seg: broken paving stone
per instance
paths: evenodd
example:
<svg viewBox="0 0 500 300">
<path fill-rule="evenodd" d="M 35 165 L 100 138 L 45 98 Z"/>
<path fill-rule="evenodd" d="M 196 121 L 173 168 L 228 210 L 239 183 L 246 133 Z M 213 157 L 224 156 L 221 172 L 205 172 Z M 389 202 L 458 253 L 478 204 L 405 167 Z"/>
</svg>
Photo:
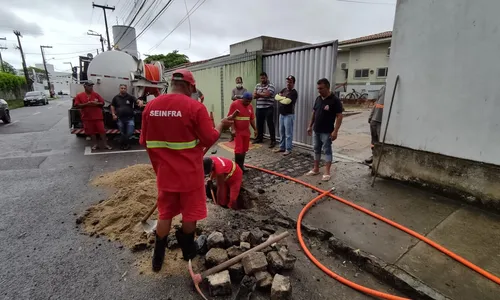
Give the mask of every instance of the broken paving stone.
<svg viewBox="0 0 500 300">
<path fill-rule="evenodd" d="M 219 248 L 211 248 L 207 253 L 205 257 L 207 267 L 211 267 L 216 266 L 228 260 L 229 259 L 226 250 Z"/>
<path fill-rule="evenodd" d="M 295 263 L 297 259 L 295 256 L 291 255 L 286 247 L 281 247 L 281 248 L 278 253 L 281 257 L 283 261 L 284 265 L 284 270 L 292 270 L 294 267 Z"/>
<path fill-rule="evenodd" d="M 240 242 L 250 242 L 250 232 L 245 231 L 247 232 L 242 232 L 240 236 Z"/>
<path fill-rule="evenodd" d="M 216 232 L 212 232 L 208 237 L 207 241 L 208 245 L 208 249 L 217 248 L 225 248 L 225 242 L 223 234 L 219 232 L 215 231 Z"/>
<path fill-rule="evenodd" d="M 244 269 L 242 264 L 240 262 L 229 267 L 228 269 L 232 283 L 240 283 L 243 278 L 245 275 Z"/>
<path fill-rule="evenodd" d="M 226 269 L 225 271 L 208 276 L 209 294 L 214 297 L 217 296 L 224 296 L 231 295 L 232 291 L 232 289 L 230 277 L 229 273 Z"/>
<path fill-rule="evenodd" d="M 289 228 L 290 227 L 290 223 L 286 220 L 281 218 L 277 218 L 275 219 L 274 220 L 274 224 L 276 224 L 277 225 L 285 228 Z"/>
<path fill-rule="evenodd" d="M 252 275 L 260 271 L 265 271 L 267 268 L 267 261 L 266 256 L 264 253 L 260 252 L 252 252 L 244 257 L 242 261 L 243 266 L 246 274 L 248 275 Z"/>
<path fill-rule="evenodd" d="M 197 250 L 199 254 L 204 255 L 208 252 L 207 236 L 205 235 L 201 235 L 197 237 L 196 242 Z"/>
<path fill-rule="evenodd" d="M 291 283 L 289 277 L 283 276 L 279 274 L 276 274 L 272 282 L 271 291 L 271 300 L 287 300 L 291 299 L 292 293 L 292 288 Z"/>
<path fill-rule="evenodd" d="M 238 234 L 234 232 L 225 232 L 224 235 L 225 242 L 226 248 L 228 248 L 234 245 L 234 246 L 238 246 L 240 242 L 240 238 Z"/>
<path fill-rule="evenodd" d="M 246 242 L 241 242 L 239 247 L 242 251 L 246 251 L 251 249 L 251 247 L 250 243 Z"/>
<path fill-rule="evenodd" d="M 256 279 L 252 276 L 244 276 L 243 280 L 242 280 L 237 294 L 235 298 L 235 300 L 250 300 L 253 292 L 255 291 L 256 285 Z"/>
<path fill-rule="evenodd" d="M 235 246 L 231 246 L 231 247 L 227 249 L 227 253 L 229 258 L 233 258 L 243 253 L 245 251 L 242 251 L 239 247 Z"/>
<path fill-rule="evenodd" d="M 260 251 L 267 255 L 269 252 L 273 251 L 273 249 L 269 246 L 265 248 Z"/>
<path fill-rule="evenodd" d="M 269 232 L 272 234 L 276 232 L 276 228 L 273 225 L 269 224 L 265 224 L 265 225 L 261 227 L 261 229 Z"/>
<path fill-rule="evenodd" d="M 269 272 L 265 271 L 262 271 L 255 273 L 255 275 L 254 275 L 257 281 L 257 286 L 258 288 L 267 290 L 268 289 L 271 287 L 273 281 L 273 277 L 272 276 Z"/>
<path fill-rule="evenodd" d="M 278 252 L 274 251 L 270 252 L 269 252 L 266 257 L 268 262 L 270 271 L 274 274 L 278 273 L 282 270 L 284 269 L 284 262 L 281 256 Z"/>
<path fill-rule="evenodd" d="M 255 246 L 259 245 L 262 241 L 263 237 L 263 233 L 259 228 L 255 228 L 250 231 L 249 239 L 250 239 L 249 241 L 251 245 L 251 246 Z"/>
</svg>

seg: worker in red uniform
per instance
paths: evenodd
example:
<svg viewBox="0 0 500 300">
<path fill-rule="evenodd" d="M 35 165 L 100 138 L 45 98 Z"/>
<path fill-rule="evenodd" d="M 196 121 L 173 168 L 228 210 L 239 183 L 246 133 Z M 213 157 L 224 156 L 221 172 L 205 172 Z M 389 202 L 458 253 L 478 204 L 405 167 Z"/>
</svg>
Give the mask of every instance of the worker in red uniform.
<svg viewBox="0 0 500 300">
<path fill-rule="evenodd" d="M 233 209 L 238 209 L 238 197 L 239 195 L 243 177 L 243 172 L 239 166 L 234 162 L 224 157 L 213 156 L 211 157 L 205 157 L 203 161 L 205 176 L 209 176 L 209 181 L 207 184 L 211 189 L 211 182 L 215 179 L 217 188 L 216 195 L 216 204 Z"/>
<path fill-rule="evenodd" d="M 74 99 L 74 107 L 80 109 L 81 117 L 84 129 L 86 135 L 91 137 L 93 143 L 92 150 L 98 149 L 97 136 L 99 134 L 104 148 L 112 151 L 112 147 L 107 144 L 106 136 L 103 119 L 103 113 L 104 99 L 97 93 L 93 91 L 93 87 L 94 83 L 91 81 L 87 81 L 84 85 L 84 92 L 78 93 Z"/>
<path fill-rule="evenodd" d="M 204 105 L 189 97 L 196 91 L 195 80 L 190 71 L 183 69 L 174 71 L 171 82 L 172 90 L 170 94 L 161 95 L 148 103 L 143 111 L 140 141 L 146 148 L 157 177 L 158 198 L 157 203 L 159 218 L 156 230 L 156 239 L 152 261 L 153 271 L 158 271 L 162 268 L 167 240 L 173 217 L 182 214 L 182 228 L 176 232 L 176 237 L 181 248 L 185 261 L 194 258 L 197 252 L 194 236 L 197 221 L 204 219 L 207 215 L 203 162 L 204 150 L 211 146 L 219 139 L 221 131 L 228 128 L 232 125 L 232 121 L 224 118 L 215 129 Z"/>
<path fill-rule="evenodd" d="M 244 92 L 241 99 L 234 100 L 231 104 L 228 115 L 232 115 L 235 111 L 239 111 L 239 113 L 235 118 L 233 127 L 235 130 L 235 139 L 234 137 L 235 146 L 234 151 L 236 164 L 245 172 L 244 164 L 246 153 L 249 149 L 250 139 L 250 131 L 249 126 L 253 127 L 255 136 L 257 136 L 257 131 L 254 112 L 251 103 L 253 97 L 250 92 Z"/>
</svg>

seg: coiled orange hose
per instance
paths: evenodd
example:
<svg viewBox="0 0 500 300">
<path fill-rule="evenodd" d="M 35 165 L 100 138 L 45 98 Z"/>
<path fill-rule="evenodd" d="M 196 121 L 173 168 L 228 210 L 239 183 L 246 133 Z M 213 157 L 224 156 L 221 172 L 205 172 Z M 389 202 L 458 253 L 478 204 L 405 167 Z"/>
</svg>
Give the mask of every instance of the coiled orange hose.
<svg viewBox="0 0 500 300">
<path fill-rule="evenodd" d="M 144 64 L 144 72 L 145 78 L 151 81 L 160 81 L 160 73 L 158 68 L 152 64 Z M 145 93 L 148 94 L 152 94 L 156 96 L 158 95 L 160 91 L 158 88 L 146 87 L 145 89 Z"/>
<path fill-rule="evenodd" d="M 308 257 L 314 264 L 331 277 L 346 285 L 363 293 L 384 299 L 406 299 L 367 288 L 350 281 L 333 272 L 321 264 L 310 252 L 307 248 L 303 240 L 301 229 L 301 223 L 304 216 L 309 209 L 318 201 L 326 195 L 342 203 L 384 222 L 402 231 L 407 233 L 424 242 L 459 262 L 490 280 L 500 285 L 500 278 L 475 265 L 464 258 L 458 255 L 424 236 L 402 225 L 384 217 L 365 208 L 335 195 L 327 191 L 322 190 L 310 184 L 295 178 L 282 174 L 262 168 L 250 165 L 244 165 L 250 168 L 255 169 L 266 173 L 281 177 L 294 182 L 301 184 L 323 194 L 310 201 L 302 210 L 299 215 L 297 222 L 297 233 L 300 245 Z"/>
</svg>

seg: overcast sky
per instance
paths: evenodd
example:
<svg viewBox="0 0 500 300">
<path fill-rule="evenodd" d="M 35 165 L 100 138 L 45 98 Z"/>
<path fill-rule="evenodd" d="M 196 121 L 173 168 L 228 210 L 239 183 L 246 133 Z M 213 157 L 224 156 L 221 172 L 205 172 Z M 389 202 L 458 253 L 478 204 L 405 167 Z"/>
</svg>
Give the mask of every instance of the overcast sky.
<svg viewBox="0 0 500 300">
<path fill-rule="evenodd" d="M 167 53 L 176 49 L 188 55 L 191 61 L 205 59 L 229 53 L 229 44 L 264 35 L 314 43 L 337 39 L 342 40 L 392 30 L 396 0 L 208 0 L 174 0 L 162 16 L 137 41 L 140 54 L 150 54 Z M 0 37 L 6 37 L 8 41 L 0 41 L 0 45 L 9 48 L 2 51 L 3 59 L 17 68 L 21 68 L 21 59 L 19 51 L 15 49 L 18 43 L 12 30 L 19 30 L 23 35 L 21 40 L 28 66 L 42 62 L 39 45 L 49 45 L 54 48 L 45 50 L 47 62 L 53 64 L 58 71 L 69 71 L 70 67 L 65 62 L 78 63 L 78 56 L 91 52 L 95 54 L 100 45 L 99 38 L 85 34 L 90 29 L 105 35 L 104 19 L 102 9 L 92 8 L 92 0 L 15 0 L 0 0 Z M 135 13 L 144 0 L 94 0 L 94 3 L 115 6 L 115 11 L 107 11 L 111 42 L 113 40 L 111 26 L 131 21 L 127 17 Z M 136 30 L 138 34 L 144 29 L 147 21 L 152 19 L 169 0 L 146 0 L 144 7 L 134 24 L 139 21 Z M 200 6 L 191 16 L 191 35 L 188 20 L 179 26 L 173 33 L 160 44 L 158 43 L 169 34 L 186 15 L 186 2 L 189 10 L 194 6 Z M 140 21 L 139 19 L 150 4 L 154 4 Z"/>
</svg>

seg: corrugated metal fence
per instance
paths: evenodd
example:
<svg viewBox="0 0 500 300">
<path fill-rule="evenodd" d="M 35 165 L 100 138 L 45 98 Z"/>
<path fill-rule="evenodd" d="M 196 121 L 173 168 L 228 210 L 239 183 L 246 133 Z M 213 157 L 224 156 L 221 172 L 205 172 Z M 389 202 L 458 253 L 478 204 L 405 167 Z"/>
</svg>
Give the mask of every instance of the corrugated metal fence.
<svg viewBox="0 0 500 300">
<path fill-rule="evenodd" d="M 295 116 L 294 133 L 293 142 L 299 145 L 312 145 L 312 140 L 307 133 L 307 129 L 313 106 L 317 96 L 316 83 L 318 79 L 325 78 L 329 79 L 331 84 L 335 85 L 334 75 L 336 64 L 338 41 L 324 43 L 301 47 L 265 54 L 263 56 L 263 69 L 267 74 L 270 80 L 275 86 L 277 92 L 286 87 L 286 78 L 289 74 L 295 76 L 296 80 L 295 88 L 298 93 L 298 98 L 295 110 Z M 276 109 L 275 121 L 276 119 L 277 136 L 279 136 L 278 114 Z"/>
</svg>

